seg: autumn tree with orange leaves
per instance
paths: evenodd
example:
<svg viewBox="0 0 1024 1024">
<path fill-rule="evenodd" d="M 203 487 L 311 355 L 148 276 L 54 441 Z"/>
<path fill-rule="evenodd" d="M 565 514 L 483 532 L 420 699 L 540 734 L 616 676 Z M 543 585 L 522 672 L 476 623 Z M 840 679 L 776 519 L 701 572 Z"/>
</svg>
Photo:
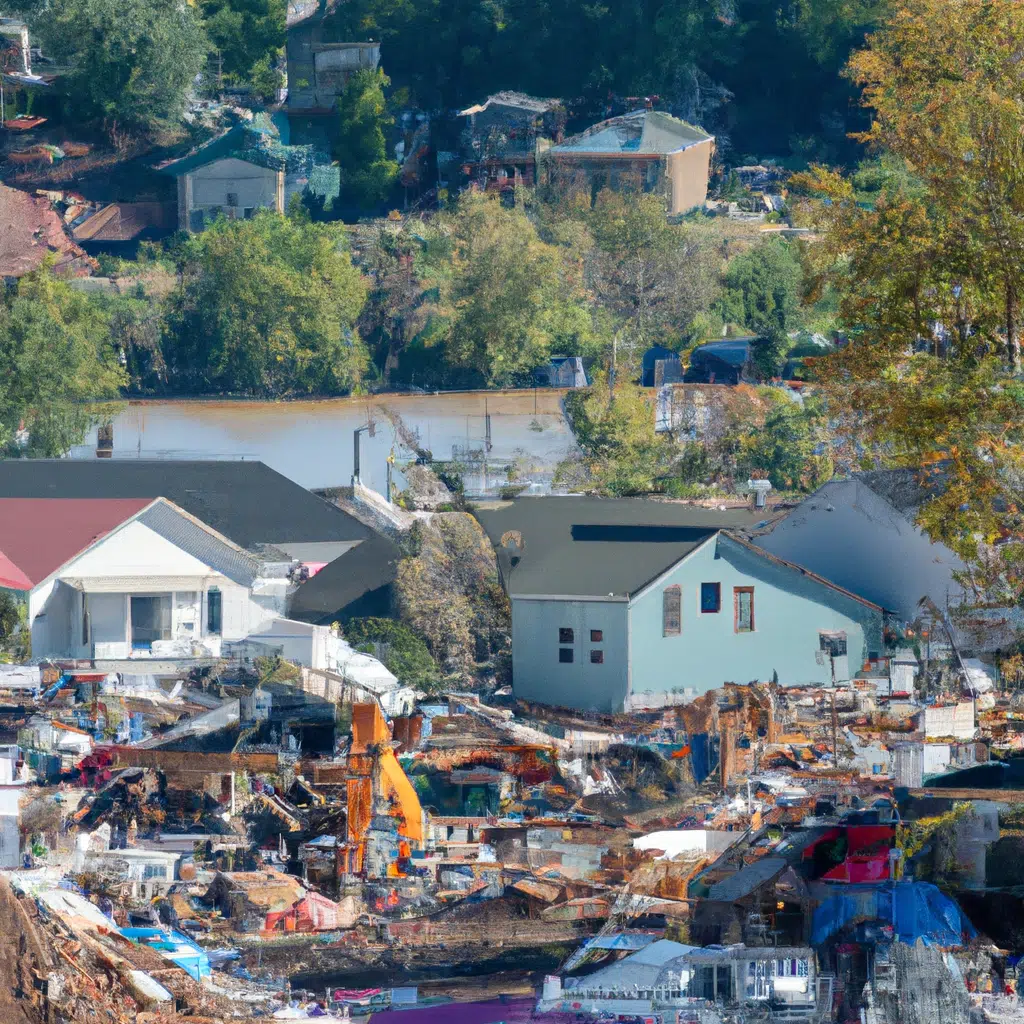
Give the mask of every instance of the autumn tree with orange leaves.
<svg viewBox="0 0 1024 1024">
<path fill-rule="evenodd" d="M 1016 0 L 906 0 L 850 60 L 846 74 L 861 87 L 874 119 L 860 141 L 906 168 L 883 186 L 873 204 L 858 203 L 851 181 L 820 166 L 793 177 L 794 190 L 823 201 L 809 203 L 823 238 L 807 249 L 811 292 L 830 286 L 836 291 L 850 344 L 819 364 L 817 375 L 834 413 L 843 415 L 846 430 L 863 442 L 870 457 L 887 465 L 916 467 L 934 486 L 918 520 L 929 535 L 956 550 L 969 565 L 968 579 L 979 603 L 1019 603 L 1024 593 L 1024 399 L 1019 338 L 1024 279 L 1024 8 Z"/>
</svg>

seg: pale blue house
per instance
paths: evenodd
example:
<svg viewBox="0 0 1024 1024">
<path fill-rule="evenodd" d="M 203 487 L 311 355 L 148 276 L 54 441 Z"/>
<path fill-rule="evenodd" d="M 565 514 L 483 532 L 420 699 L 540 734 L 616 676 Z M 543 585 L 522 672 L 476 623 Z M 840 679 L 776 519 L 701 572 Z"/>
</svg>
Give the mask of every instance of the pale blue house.
<svg viewBox="0 0 1024 1024">
<path fill-rule="evenodd" d="M 751 544 L 743 534 L 763 524 L 764 510 L 715 510 L 659 500 L 527 497 L 481 507 L 477 513 L 497 552 L 500 571 L 512 605 L 513 689 L 519 699 L 588 711 L 607 712 L 685 702 L 725 683 L 778 680 L 781 685 L 813 685 L 848 680 L 868 657 L 883 654 L 884 608 Z"/>
</svg>

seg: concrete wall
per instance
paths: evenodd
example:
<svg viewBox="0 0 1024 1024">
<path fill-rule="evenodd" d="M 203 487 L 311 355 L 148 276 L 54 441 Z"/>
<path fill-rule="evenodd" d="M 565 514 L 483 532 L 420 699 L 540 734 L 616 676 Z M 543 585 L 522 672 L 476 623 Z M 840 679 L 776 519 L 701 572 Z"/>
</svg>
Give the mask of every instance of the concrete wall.
<svg viewBox="0 0 1024 1024">
<path fill-rule="evenodd" d="M 607 712 L 622 709 L 628 690 L 628 657 L 625 602 L 512 598 L 513 687 L 516 698 L 581 709 Z M 573 644 L 559 643 L 560 627 L 574 629 Z M 573 663 L 559 663 L 559 650 L 564 647 L 573 649 Z M 602 650 L 604 659 L 603 664 L 593 664 L 590 659 L 591 650 Z M 595 629 L 604 632 L 601 642 L 590 642 L 590 631 Z"/>
<path fill-rule="evenodd" d="M 702 205 L 706 199 L 710 168 L 710 161 L 714 146 L 713 139 L 697 144 L 679 152 L 669 154 L 666 158 L 665 173 L 669 183 L 669 213 L 674 214 L 682 214 Z"/>
<path fill-rule="evenodd" d="M 630 694 L 634 700 L 647 690 L 655 694 L 676 691 L 680 701 L 730 682 L 768 681 L 775 671 L 782 685 L 823 684 L 831 681 L 831 667 L 827 656 L 819 663 L 819 631 L 846 631 L 850 666 L 855 671 L 869 651 L 881 652 L 881 614 L 796 570 L 775 564 L 721 535 L 678 564 L 674 570 L 631 602 L 629 614 L 629 647 L 632 657 Z M 678 583 L 682 592 L 682 628 L 680 636 L 662 636 L 662 595 L 665 587 Z M 754 631 L 741 633 L 735 631 L 733 587 L 754 587 Z M 700 612 L 700 586 L 704 581 L 721 583 L 721 611 L 712 614 Z"/>
</svg>

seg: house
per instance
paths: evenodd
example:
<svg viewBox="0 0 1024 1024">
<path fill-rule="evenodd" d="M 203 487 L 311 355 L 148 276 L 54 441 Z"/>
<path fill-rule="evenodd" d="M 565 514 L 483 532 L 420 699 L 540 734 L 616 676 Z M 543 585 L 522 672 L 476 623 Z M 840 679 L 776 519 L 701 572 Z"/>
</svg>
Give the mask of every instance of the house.
<svg viewBox="0 0 1024 1024">
<path fill-rule="evenodd" d="M 763 513 L 747 509 L 722 511 L 657 500 L 525 497 L 480 506 L 477 514 L 496 551 L 502 579 L 512 604 L 513 689 L 518 699 L 603 713 L 680 703 L 727 683 L 777 679 L 785 685 L 823 684 L 846 679 L 870 654 L 882 651 L 883 608 L 796 565 L 769 554 L 743 538 L 740 531 L 754 527 Z"/>
<path fill-rule="evenodd" d="M 269 915 L 288 912 L 306 896 L 306 891 L 298 878 L 272 870 L 244 872 L 218 872 L 203 898 L 212 905 L 240 931 L 263 931 Z"/>
<path fill-rule="evenodd" d="M 941 610 L 959 602 L 964 591 L 955 576 L 966 567 L 955 553 L 940 542 L 931 541 L 909 516 L 881 493 L 876 478 L 880 476 L 883 484 L 890 481 L 891 474 L 856 474 L 849 478 L 831 480 L 787 514 L 751 539 L 768 553 L 800 564 L 831 581 L 895 612 L 902 621 L 912 622 L 919 616 L 921 599 L 927 597 Z"/>
<path fill-rule="evenodd" d="M 177 876 L 177 867 L 181 857 L 180 853 L 171 851 L 130 847 L 119 849 L 110 848 L 111 829 L 105 824 L 92 833 L 80 833 L 76 838 L 73 867 L 76 872 L 100 875 L 109 882 L 128 886 L 133 898 L 148 899 L 165 893 Z"/>
<path fill-rule="evenodd" d="M 263 577 L 262 563 L 166 499 L 43 499 L 1 498 L 0 503 L 0 585 L 24 596 L 35 657 L 83 658 L 100 663 L 115 663 L 137 658 L 217 657 L 222 641 L 243 637 L 284 608 L 288 580 Z"/>
<path fill-rule="evenodd" d="M 791 1019 L 807 1019 L 817 1006 L 816 955 L 808 946 L 763 948 L 740 946 L 702 948 L 660 939 L 619 960 L 579 978 L 547 978 L 541 1002 L 545 1009 L 566 1010 L 581 1006 L 612 1015 L 637 1014 L 646 1015 L 655 1010 L 676 1010 L 680 1021 L 706 1019 L 697 1007 L 706 1008 L 709 1002 L 720 1006 L 753 1003 L 794 1015 Z"/>
<path fill-rule="evenodd" d="M 177 210 L 173 203 L 145 201 L 141 202 L 113 202 L 89 210 L 86 216 L 72 223 L 72 235 L 75 241 L 88 246 L 94 251 L 133 253 L 138 242 L 166 237 L 178 228 Z"/>
<path fill-rule="evenodd" d="M 291 197 L 306 186 L 315 166 L 330 160 L 309 146 L 290 146 L 282 139 L 280 125 L 261 113 L 251 119 L 239 122 L 217 137 L 181 157 L 160 163 L 156 169 L 177 178 L 177 225 L 179 230 L 198 232 L 220 215 L 230 219 L 247 219 L 262 208 L 283 214 Z"/>
<path fill-rule="evenodd" d="M 463 121 L 461 144 L 464 175 L 481 189 L 500 191 L 513 188 L 517 185 L 534 186 L 537 180 L 537 155 L 539 143 L 543 140 L 560 141 L 566 118 L 565 110 L 560 100 L 535 98 L 519 92 L 505 91 L 491 95 L 483 102 L 460 111 L 459 116 Z"/>
<path fill-rule="evenodd" d="M 289 592 L 285 617 L 322 625 L 356 616 L 387 615 L 401 554 L 395 542 L 258 461 L 211 460 L 207 461 L 119 459 L 98 460 L 0 460 L 0 498 L 56 498 L 153 499 L 163 497 L 263 562 L 275 561 L 290 567 L 295 586 Z"/>
<path fill-rule="evenodd" d="M 326 117 L 334 113 L 336 100 L 353 72 L 363 69 L 377 69 L 380 61 L 380 43 L 372 41 L 356 42 L 339 40 L 334 18 L 334 3 L 329 0 L 298 1 L 290 4 L 287 19 L 286 53 L 288 92 L 286 105 L 289 116 L 297 115 Z"/>
<path fill-rule="evenodd" d="M 741 338 L 711 342 L 697 347 L 691 352 L 688 367 L 683 377 L 684 383 L 723 384 L 738 384 L 742 381 L 751 381 L 756 379 L 752 361 L 752 347 L 754 338 Z"/>
<path fill-rule="evenodd" d="M 543 155 L 544 176 L 557 187 L 568 187 L 584 182 L 593 196 L 603 188 L 618 189 L 639 188 L 646 192 L 659 192 L 667 198 L 669 215 L 680 215 L 702 205 L 706 199 L 714 137 L 699 128 L 660 111 L 642 109 L 598 123 L 580 134 L 547 148 Z"/>
</svg>

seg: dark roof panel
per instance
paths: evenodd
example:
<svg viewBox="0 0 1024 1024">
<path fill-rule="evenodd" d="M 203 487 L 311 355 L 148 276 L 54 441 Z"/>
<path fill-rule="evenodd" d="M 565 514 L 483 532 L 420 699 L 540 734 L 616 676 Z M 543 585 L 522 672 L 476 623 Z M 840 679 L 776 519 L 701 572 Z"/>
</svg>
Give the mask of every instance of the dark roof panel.
<svg viewBox="0 0 1024 1024">
<path fill-rule="evenodd" d="M 612 596 L 621 598 L 634 594 L 722 529 L 749 529 L 766 518 L 764 510 L 736 509 L 723 510 L 649 499 L 609 499 L 582 497 L 523 497 L 510 502 L 478 506 L 476 515 L 495 548 L 506 586 L 512 595 Z M 519 532 L 523 541 L 521 551 L 502 544 L 502 537 L 511 531 Z"/>
</svg>

